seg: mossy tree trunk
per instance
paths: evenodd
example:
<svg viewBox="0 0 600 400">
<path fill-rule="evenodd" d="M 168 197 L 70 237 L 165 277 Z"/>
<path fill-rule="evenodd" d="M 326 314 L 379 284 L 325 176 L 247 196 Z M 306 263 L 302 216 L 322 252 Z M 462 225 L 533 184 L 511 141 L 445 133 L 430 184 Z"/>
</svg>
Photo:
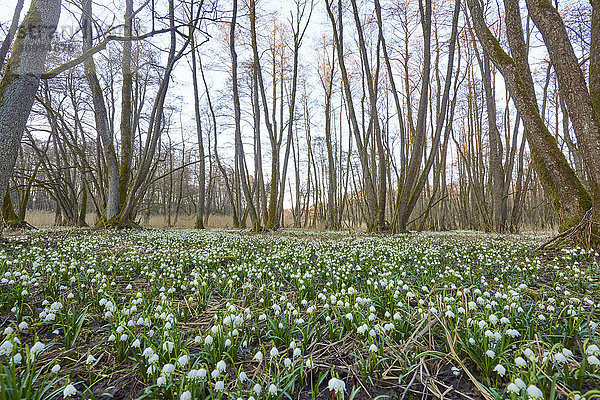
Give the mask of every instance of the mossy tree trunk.
<svg viewBox="0 0 600 400">
<path fill-rule="evenodd" d="M 89 56 L 84 62 L 84 72 L 92 93 L 92 98 L 94 110 L 95 118 L 96 131 L 101 140 L 106 167 L 106 174 L 107 190 L 104 221 L 108 222 L 118 214 L 119 210 L 119 167 L 114 145 L 113 134 L 108 119 L 108 115 L 106 105 L 104 99 L 104 93 L 97 76 L 93 56 Z M 91 0 L 82 0 L 82 21 L 83 43 L 83 52 L 89 51 L 92 47 L 92 4 Z"/>
<path fill-rule="evenodd" d="M 9 189 L 4 197 L 1 211 L 1 215 L 4 223 L 8 227 L 16 229 L 25 227 L 26 225 L 25 221 L 19 218 L 17 214 L 14 209 L 12 200 Z"/>
<path fill-rule="evenodd" d="M 132 172 L 133 148 L 133 137 L 132 120 L 133 116 L 132 101 L 132 93 L 133 77 L 131 68 L 132 58 L 132 42 L 128 40 L 123 42 L 122 65 L 122 71 L 123 77 L 122 88 L 120 134 L 121 138 L 121 151 L 119 175 L 119 209 L 123 207 L 126 201 L 130 181 Z M 124 37 L 132 37 L 132 24 L 133 0 L 126 0 L 126 9 L 124 17 L 125 21 L 124 28 Z"/>
<path fill-rule="evenodd" d="M 29 10 L 19 28 L 12 52 L 0 83 L 0 193 L 6 193 L 10 176 L 15 164 L 21 139 L 39 86 L 40 77 L 43 71 L 47 53 L 60 16 L 61 0 L 32 0 Z"/>
<path fill-rule="evenodd" d="M 549 0 L 539 1 L 526 0 L 528 8 L 531 17 L 542 35 L 557 77 L 560 95 L 564 99 L 581 153 L 587 174 L 587 182 L 593 210 L 592 217 L 592 222 L 600 225 L 600 89 L 600 1 L 592 1 L 592 21 L 590 55 L 590 88 L 589 90 L 578 59 L 573 48 L 564 23 L 559 13 Z M 600 244 L 600 238 L 596 239 Z"/>
<path fill-rule="evenodd" d="M 237 11 L 237 0 L 233 0 L 233 14 L 231 22 L 229 39 L 231 60 L 232 64 L 232 83 L 234 107 L 235 133 L 235 154 L 239 171 L 239 177 L 241 184 L 241 188 L 246 200 L 246 206 L 248 210 L 252 224 L 252 229 L 255 231 L 261 230 L 260 223 L 249 186 L 247 178 L 247 173 L 244 150 L 241 135 L 241 112 L 238 83 L 237 53 L 235 46 Z"/>
<path fill-rule="evenodd" d="M 549 131 L 542 118 L 536 100 L 524 42 L 517 0 L 505 0 L 507 31 L 513 57 L 509 56 L 501 47 L 498 41 L 487 27 L 479 0 L 468 0 L 468 3 L 476 34 L 484 50 L 504 77 L 506 84 L 523 121 L 534 164 L 546 193 L 552 198 L 554 207 L 559 217 L 559 229 L 564 230 L 578 223 L 592 204 L 591 198 L 560 150 L 555 138 Z"/>
<path fill-rule="evenodd" d="M 195 226 L 196 229 L 204 229 L 205 205 L 206 194 L 205 193 L 205 182 L 206 178 L 205 169 L 205 156 L 203 139 L 199 98 L 196 52 L 194 33 L 193 31 L 189 33 L 192 35 L 191 51 L 192 57 L 192 67 L 194 98 L 194 105 L 196 125 L 198 145 L 199 155 L 199 185 L 198 189 L 199 193 L 198 204 L 198 208 Z"/>
</svg>

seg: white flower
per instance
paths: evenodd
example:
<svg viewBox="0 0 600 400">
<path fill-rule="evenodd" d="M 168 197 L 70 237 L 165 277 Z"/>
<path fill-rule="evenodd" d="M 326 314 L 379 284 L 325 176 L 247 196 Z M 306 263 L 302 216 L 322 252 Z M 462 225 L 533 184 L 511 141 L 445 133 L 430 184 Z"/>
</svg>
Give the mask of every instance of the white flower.
<svg viewBox="0 0 600 400">
<path fill-rule="evenodd" d="M 498 364 L 494 369 L 494 371 L 498 373 L 498 375 L 503 376 L 505 375 L 506 371 L 505 367 L 500 364 Z"/>
<path fill-rule="evenodd" d="M 277 348 L 276 347 L 272 347 L 272 350 L 271 348 L 270 353 L 271 357 L 277 357 L 279 354 L 279 352 Z"/>
<path fill-rule="evenodd" d="M 227 366 L 225 361 L 221 360 L 222 361 L 217 362 L 216 367 L 219 372 L 223 372 L 225 371 Z"/>
<path fill-rule="evenodd" d="M 589 355 L 587 359 L 589 364 L 595 366 L 596 366 L 600 365 L 600 360 L 594 355 Z"/>
<path fill-rule="evenodd" d="M 310 369 L 312 369 L 314 367 L 314 363 L 313 363 L 312 359 L 307 359 L 305 363 L 306 367 Z"/>
<path fill-rule="evenodd" d="M 171 374 L 175 371 L 175 365 L 168 363 L 170 364 L 165 364 L 162 369 L 162 373 L 167 376 Z"/>
<path fill-rule="evenodd" d="M 494 351 L 490 349 L 491 350 L 487 350 L 485 354 L 489 357 L 491 358 L 495 358 L 495 353 Z"/>
<path fill-rule="evenodd" d="M 285 358 L 284 361 L 284 366 L 287 368 L 291 366 L 292 362 L 289 358 Z"/>
<path fill-rule="evenodd" d="M 162 347 L 164 351 L 170 352 L 172 351 L 174 347 L 174 343 L 170 341 L 165 341 L 162 346 Z"/>
<path fill-rule="evenodd" d="M 598 355 L 600 354 L 600 350 L 597 345 L 593 344 L 588 346 L 587 345 L 586 351 L 585 351 L 587 355 Z"/>
<path fill-rule="evenodd" d="M 240 382 L 242 382 L 246 380 L 247 378 L 247 374 L 243 371 L 242 370 L 239 374 L 238 379 L 239 377 Z"/>
<path fill-rule="evenodd" d="M 191 392 L 189 391 L 185 391 L 185 392 L 181 394 L 180 399 L 181 400 L 191 400 L 192 396 Z"/>
<path fill-rule="evenodd" d="M 12 359 L 14 364 L 20 364 L 23 358 L 21 354 L 19 353 L 18 353 L 14 355 Z"/>
<path fill-rule="evenodd" d="M 63 391 L 63 397 L 66 398 L 75 394 L 76 394 L 77 390 L 75 388 L 72 384 L 68 384 Z"/>
<path fill-rule="evenodd" d="M 553 355 L 553 357 L 554 361 L 559 363 L 560 364 L 561 364 L 567 361 L 567 360 L 566 356 L 562 353 L 557 353 Z"/>
<path fill-rule="evenodd" d="M 517 394 L 520 392 L 520 388 L 514 383 L 511 382 L 507 387 L 507 390 L 508 392 Z"/>
<path fill-rule="evenodd" d="M 507 335 L 513 338 L 518 336 L 521 334 L 515 329 L 507 329 L 506 332 Z"/>
<path fill-rule="evenodd" d="M 573 352 L 570 350 L 566 348 L 565 347 L 562 351 L 562 354 L 566 357 L 571 357 L 573 356 Z"/>
<path fill-rule="evenodd" d="M 269 388 L 268 389 L 269 393 L 273 395 L 275 395 L 277 393 L 278 389 L 276 385 L 274 384 L 270 384 Z"/>
<path fill-rule="evenodd" d="M 108 339 L 108 341 L 114 341 L 116 340 L 116 336 L 113 334 L 111 334 Z"/>
<path fill-rule="evenodd" d="M 166 382 L 166 377 L 162 376 L 160 376 L 157 380 L 157 385 L 160 386 L 164 385 Z"/>
<path fill-rule="evenodd" d="M 263 355 L 261 351 L 259 351 L 255 354 L 254 359 L 254 360 L 261 361 L 262 361 L 263 357 Z"/>
<path fill-rule="evenodd" d="M 188 364 L 189 360 L 189 357 L 187 355 L 183 355 L 179 357 L 177 361 L 179 365 L 180 365 L 184 367 Z"/>
<path fill-rule="evenodd" d="M 95 357 L 91 354 L 89 355 L 88 356 L 86 360 L 86 364 L 91 365 L 89 364 L 93 364 L 96 360 Z"/>
<path fill-rule="evenodd" d="M 295 348 L 293 352 L 293 356 L 296 357 L 300 357 L 302 353 L 301 349 L 299 348 Z"/>
<path fill-rule="evenodd" d="M 527 392 L 530 398 L 537 399 L 543 399 L 544 396 L 543 393 L 537 386 L 533 385 L 529 385 L 527 388 Z"/>
<path fill-rule="evenodd" d="M 331 391 L 335 391 L 335 393 L 342 392 L 346 391 L 345 390 L 345 382 L 342 380 L 335 378 L 331 378 L 328 382 L 328 389 Z"/>
<path fill-rule="evenodd" d="M 521 379 L 520 378 L 516 378 L 514 382 L 517 387 L 521 389 L 524 389 L 526 386 L 525 382 Z"/>
<path fill-rule="evenodd" d="M 219 391 L 223 391 L 225 387 L 224 381 L 217 381 L 215 384 L 215 390 Z"/>
<path fill-rule="evenodd" d="M 140 340 L 138 339 L 136 339 L 132 344 L 132 346 L 136 348 L 140 348 L 141 344 Z"/>
<path fill-rule="evenodd" d="M 213 337 L 211 335 L 207 335 L 207 336 L 204 341 L 205 344 L 208 345 L 212 344 L 213 340 Z"/>
<path fill-rule="evenodd" d="M 378 349 L 377 345 L 373 343 L 373 344 L 370 345 L 369 350 L 371 352 L 377 352 L 378 350 Z"/>
<path fill-rule="evenodd" d="M 257 395 L 261 393 L 262 388 L 260 384 L 259 385 L 258 383 L 254 385 L 253 390 Z"/>
<path fill-rule="evenodd" d="M 58 373 L 60 371 L 61 367 L 59 364 L 57 364 L 53 366 L 51 370 L 54 374 Z"/>
<path fill-rule="evenodd" d="M 519 367 L 525 367 L 527 364 L 526 360 L 523 358 L 519 356 L 520 357 L 516 357 L 514 361 L 515 365 Z"/>
<path fill-rule="evenodd" d="M 6 341 L 0 345 L 0 356 L 5 355 L 10 355 L 14 346 L 9 340 Z"/>
<path fill-rule="evenodd" d="M 27 322 L 24 321 L 22 322 L 18 325 L 18 327 L 20 330 L 24 330 L 27 329 L 28 325 Z"/>
<path fill-rule="evenodd" d="M 204 368 L 202 368 L 198 370 L 198 376 L 200 379 L 204 379 L 207 375 L 207 370 Z"/>
</svg>

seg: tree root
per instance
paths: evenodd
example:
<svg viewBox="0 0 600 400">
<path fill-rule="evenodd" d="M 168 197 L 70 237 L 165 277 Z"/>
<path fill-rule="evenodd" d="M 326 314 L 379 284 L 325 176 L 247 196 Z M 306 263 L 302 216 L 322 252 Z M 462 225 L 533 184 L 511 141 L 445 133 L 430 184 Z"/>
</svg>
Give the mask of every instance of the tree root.
<svg viewBox="0 0 600 400">
<path fill-rule="evenodd" d="M 600 244 L 600 227 L 598 226 L 598 222 L 592 220 L 593 209 L 591 207 L 584 215 L 579 223 L 559 234 L 547 241 L 533 250 L 533 253 L 557 248 L 566 243 L 581 246 L 587 249 L 598 248 Z"/>
</svg>

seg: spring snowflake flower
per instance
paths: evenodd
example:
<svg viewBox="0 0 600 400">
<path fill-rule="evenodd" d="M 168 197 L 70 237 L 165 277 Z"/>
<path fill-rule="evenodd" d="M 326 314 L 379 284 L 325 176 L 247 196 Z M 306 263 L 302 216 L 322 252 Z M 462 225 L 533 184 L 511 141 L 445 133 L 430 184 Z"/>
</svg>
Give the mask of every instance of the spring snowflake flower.
<svg viewBox="0 0 600 400">
<path fill-rule="evenodd" d="M 369 348 L 369 351 L 372 352 L 377 352 L 378 350 L 378 348 L 376 344 L 371 344 Z"/>
<path fill-rule="evenodd" d="M 520 378 L 516 378 L 514 381 L 515 385 L 520 389 L 524 389 L 526 386 L 525 382 L 521 379 Z"/>
<path fill-rule="evenodd" d="M 132 344 L 132 346 L 136 348 L 140 348 L 141 344 L 140 340 L 138 339 L 136 339 Z"/>
<path fill-rule="evenodd" d="M 306 367 L 310 369 L 312 369 L 314 367 L 314 363 L 313 363 L 312 359 L 307 359 L 305 363 Z"/>
<path fill-rule="evenodd" d="M 185 355 L 183 355 L 179 357 L 177 361 L 178 364 L 184 367 L 188 364 L 189 360 L 189 356 Z"/>
<path fill-rule="evenodd" d="M 507 387 L 507 392 L 517 394 L 519 393 L 521 389 L 514 383 L 511 382 Z"/>
<path fill-rule="evenodd" d="M 86 360 L 86 364 L 88 365 L 93 364 L 96 360 L 96 358 L 91 354 L 89 355 L 88 356 Z"/>
<path fill-rule="evenodd" d="M 293 352 L 293 357 L 300 357 L 302 354 L 302 352 L 300 348 L 295 348 Z"/>
<path fill-rule="evenodd" d="M 589 355 L 587 359 L 589 364 L 595 366 L 599 366 L 600 364 L 600 360 L 594 355 Z"/>
<path fill-rule="evenodd" d="M 13 343 L 7 340 L 8 341 L 6 341 L 0 345 L 0 356 L 6 356 L 11 354 L 14 346 Z"/>
<path fill-rule="evenodd" d="M 535 399 L 542 399 L 544 398 L 544 394 L 543 393 L 537 386 L 533 385 L 529 385 L 527 388 L 527 392 L 529 397 Z"/>
<path fill-rule="evenodd" d="M 206 335 L 208 336 L 204 339 L 204 343 L 207 345 L 209 345 L 213 343 L 213 337 L 210 335 Z"/>
<path fill-rule="evenodd" d="M 207 376 L 207 370 L 204 368 L 202 368 L 198 370 L 198 378 L 203 379 Z"/>
<path fill-rule="evenodd" d="M 519 331 L 515 329 L 507 329 L 506 331 L 506 335 L 510 336 L 510 337 L 514 338 L 520 335 Z"/>
<path fill-rule="evenodd" d="M 172 351 L 174 347 L 174 343 L 170 341 L 165 341 L 162 346 L 162 349 L 165 351 L 170 352 Z"/>
<path fill-rule="evenodd" d="M 514 361 L 515 365 L 519 367 L 525 367 L 527 364 L 526 360 L 522 357 L 518 356 L 520 357 L 516 357 Z"/>
<path fill-rule="evenodd" d="M 13 356 L 12 360 L 14 364 L 20 364 L 23 358 L 21 354 L 19 353 L 18 353 Z"/>
<path fill-rule="evenodd" d="M 247 374 L 243 371 L 242 370 L 239 374 L 238 378 L 240 382 L 244 382 L 247 378 Z"/>
<path fill-rule="evenodd" d="M 279 352 L 277 348 L 276 347 L 272 347 L 272 350 L 271 348 L 270 353 L 271 357 L 275 357 L 279 356 Z"/>
<path fill-rule="evenodd" d="M 289 358 L 285 358 L 284 361 L 284 365 L 287 369 L 288 368 L 291 366 L 292 362 Z"/>
<path fill-rule="evenodd" d="M 271 383 L 268 389 L 268 390 L 271 395 L 275 395 L 277 393 L 278 389 L 276 385 Z"/>
<path fill-rule="evenodd" d="M 166 376 L 170 375 L 171 374 L 175 371 L 175 365 L 168 363 L 170 364 L 165 364 L 162 369 L 162 373 Z"/>
<path fill-rule="evenodd" d="M 194 380 L 198 378 L 198 370 L 195 369 L 191 369 L 186 375 L 188 380 Z"/>
<path fill-rule="evenodd" d="M 262 389 L 261 385 L 257 383 L 257 384 L 254 385 L 253 390 L 258 396 L 260 394 Z"/>
<path fill-rule="evenodd" d="M 181 394 L 180 399 L 181 400 L 191 400 L 192 396 L 191 392 L 189 391 L 185 391 L 185 392 Z"/>
<path fill-rule="evenodd" d="M 566 356 L 562 353 L 557 353 L 553 355 L 553 360 L 558 363 L 561 364 L 567 361 L 567 360 Z"/>
<path fill-rule="evenodd" d="M 108 341 L 114 341 L 116 340 L 116 336 L 113 334 L 111 334 L 108 339 Z"/>
<path fill-rule="evenodd" d="M 24 330 L 27 329 L 28 325 L 27 322 L 24 321 L 22 322 L 18 325 L 18 327 L 20 330 Z"/>
<path fill-rule="evenodd" d="M 588 346 L 587 347 L 585 351 L 587 355 L 600 355 L 600 350 L 597 345 L 593 344 Z"/>
<path fill-rule="evenodd" d="M 505 367 L 500 364 L 498 364 L 494 369 L 494 371 L 498 373 L 498 375 L 503 376 L 506 374 L 506 370 Z"/>
<path fill-rule="evenodd" d="M 491 350 L 487 350 L 485 354 L 489 357 L 493 359 L 494 357 L 495 359 L 495 353 L 494 351 L 490 349 Z"/>
<path fill-rule="evenodd" d="M 55 374 L 59 372 L 61 368 L 62 367 L 58 364 L 57 364 L 52 367 L 51 372 Z"/>
<path fill-rule="evenodd" d="M 161 376 L 157 379 L 157 385 L 159 386 L 163 386 L 166 382 L 166 377 L 162 376 Z"/>
<path fill-rule="evenodd" d="M 336 393 L 345 391 L 345 382 L 342 380 L 335 378 L 331 378 L 328 382 L 328 388 L 330 391 L 334 391 Z"/>
<path fill-rule="evenodd" d="M 222 360 L 218 362 L 217 361 L 216 368 L 219 372 L 223 372 L 225 371 L 227 366 L 225 361 Z"/>
<path fill-rule="evenodd" d="M 263 353 L 260 351 L 258 351 L 253 358 L 255 360 L 260 361 L 258 362 L 262 361 L 263 357 Z"/>
<path fill-rule="evenodd" d="M 573 356 L 573 352 L 570 350 L 566 348 L 565 347 L 562 351 L 562 354 L 566 357 L 571 357 Z"/>
<path fill-rule="evenodd" d="M 66 398 L 76 394 L 77 390 L 76 389 L 72 384 L 68 384 L 63 391 L 63 397 Z"/>
</svg>

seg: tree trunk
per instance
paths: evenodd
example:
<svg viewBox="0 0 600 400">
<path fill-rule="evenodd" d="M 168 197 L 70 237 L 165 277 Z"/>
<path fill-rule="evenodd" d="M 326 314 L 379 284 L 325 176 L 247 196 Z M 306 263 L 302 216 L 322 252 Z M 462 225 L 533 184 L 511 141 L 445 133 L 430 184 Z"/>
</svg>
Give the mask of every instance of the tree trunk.
<svg viewBox="0 0 600 400">
<path fill-rule="evenodd" d="M 61 0 L 32 0 L 29 10 L 19 28 L 12 52 L 0 83 L 0 193 L 6 193 L 10 176 L 13 170 L 21 140 L 38 88 L 41 75 L 43 71 L 47 53 L 51 40 L 57 26 L 61 9 Z"/>
<path fill-rule="evenodd" d="M 486 25 L 480 5 L 477 0 L 468 0 L 475 31 L 484 50 L 504 77 L 507 86 L 524 123 L 533 160 L 537 171 L 545 190 L 552 198 L 554 207 L 559 216 L 559 229 L 564 230 L 579 222 L 585 213 L 591 206 L 591 198 L 577 177 L 558 146 L 555 138 L 549 131 L 540 115 L 536 101 L 532 96 L 531 74 L 522 75 L 527 60 L 520 60 L 521 56 L 516 53 L 520 47 L 512 41 L 511 48 L 515 60 L 507 55 Z M 515 21 L 507 13 L 507 31 L 511 33 L 511 27 L 521 20 Z"/>
<path fill-rule="evenodd" d="M 109 125 L 108 116 L 104 99 L 104 94 L 96 73 L 93 55 L 84 61 L 84 72 L 92 93 L 92 98 L 95 117 L 96 131 L 101 140 L 107 169 L 106 171 L 107 189 L 104 223 L 108 222 L 118 214 L 119 210 L 119 167 L 113 140 L 113 133 Z M 92 48 L 92 0 L 82 0 L 82 20 L 83 42 L 83 54 Z M 101 220 L 100 225 L 104 224 Z"/>
</svg>

